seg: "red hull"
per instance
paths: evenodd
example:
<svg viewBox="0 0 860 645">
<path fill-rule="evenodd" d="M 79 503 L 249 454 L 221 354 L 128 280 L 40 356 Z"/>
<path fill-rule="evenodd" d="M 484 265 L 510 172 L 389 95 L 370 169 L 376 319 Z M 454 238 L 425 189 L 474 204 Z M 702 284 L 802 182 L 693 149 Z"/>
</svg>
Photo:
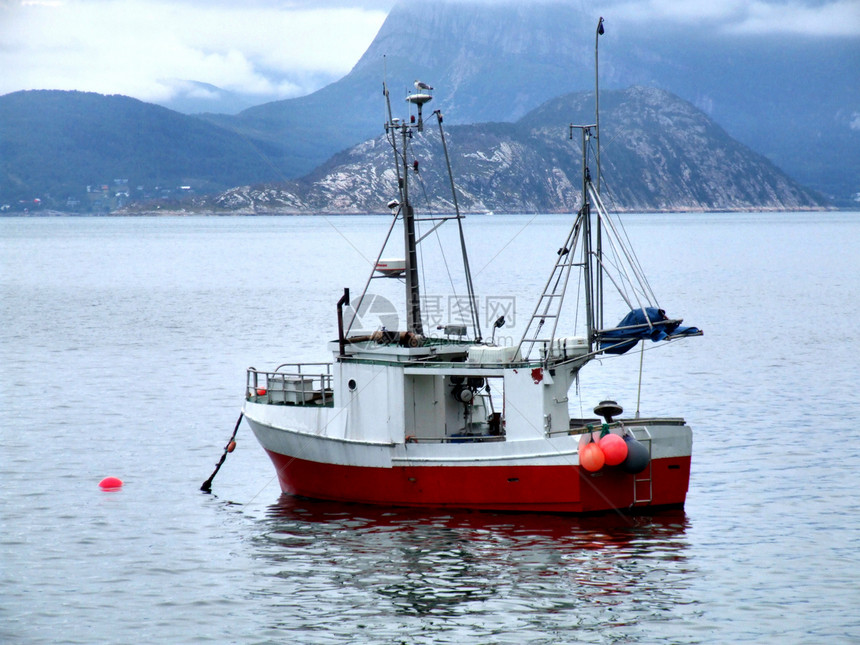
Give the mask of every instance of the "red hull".
<svg viewBox="0 0 860 645">
<path fill-rule="evenodd" d="M 312 462 L 267 451 L 276 468 L 282 492 L 317 499 L 397 506 L 442 507 L 494 510 L 584 513 L 638 507 L 682 507 L 687 493 L 690 471 L 690 456 L 652 460 L 648 483 L 649 470 L 635 476 L 613 467 L 605 467 L 595 474 L 575 466 L 417 466 L 382 468 L 358 467 Z"/>
</svg>

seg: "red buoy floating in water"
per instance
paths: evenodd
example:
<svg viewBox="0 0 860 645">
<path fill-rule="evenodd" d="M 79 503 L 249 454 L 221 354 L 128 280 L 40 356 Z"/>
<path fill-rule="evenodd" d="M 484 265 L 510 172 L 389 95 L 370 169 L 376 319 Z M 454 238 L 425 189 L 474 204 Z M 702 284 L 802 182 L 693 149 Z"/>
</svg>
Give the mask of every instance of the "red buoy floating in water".
<svg viewBox="0 0 860 645">
<path fill-rule="evenodd" d="M 621 464 L 626 459 L 628 452 L 628 448 L 627 444 L 621 436 L 609 433 L 600 439 L 598 444 L 605 457 L 605 465 L 614 466 Z"/>
<path fill-rule="evenodd" d="M 123 486 L 123 482 L 119 478 L 113 477 L 106 477 L 98 484 L 102 490 L 118 490 Z"/>
<path fill-rule="evenodd" d="M 605 455 L 598 444 L 592 441 L 586 444 L 579 449 L 579 455 L 580 465 L 586 470 L 590 472 L 595 472 L 601 469 L 605 462 Z"/>
</svg>

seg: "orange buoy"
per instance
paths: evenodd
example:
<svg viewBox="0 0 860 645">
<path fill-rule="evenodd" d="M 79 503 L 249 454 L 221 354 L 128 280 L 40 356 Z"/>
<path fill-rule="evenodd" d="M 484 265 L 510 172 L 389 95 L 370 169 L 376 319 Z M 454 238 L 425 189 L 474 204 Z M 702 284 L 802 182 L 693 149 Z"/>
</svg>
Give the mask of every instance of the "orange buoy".
<svg viewBox="0 0 860 645">
<path fill-rule="evenodd" d="M 227 453 L 231 453 L 235 450 L 236 446 L 236 441 L 232 440 L 228 443 L 227 448 Z"/>
<path fill-rule="evenodd" d="M 605 462 L 605 456 L 598 443 L 593 442 L 589 442 L 579 450 L 580 465 L 590 472 L 595 472 L 601 469 Z"/>
<path fill-rule="evenodd" d="M 105 477 L 99 484 L 100 488 L 104 490 L 117 490 L 123 486 L 123 482 L 119 478 L 113 477 Z"/>
<path fill-rule="evenodd" d="M 604 454 L 606 465 L 613 466 L 621 464 L 626 459 L 628 452 L 627 444 L 621 436 L 611 433 L 602 437 L 599 441 L 598 445 Z"/>
</svg>

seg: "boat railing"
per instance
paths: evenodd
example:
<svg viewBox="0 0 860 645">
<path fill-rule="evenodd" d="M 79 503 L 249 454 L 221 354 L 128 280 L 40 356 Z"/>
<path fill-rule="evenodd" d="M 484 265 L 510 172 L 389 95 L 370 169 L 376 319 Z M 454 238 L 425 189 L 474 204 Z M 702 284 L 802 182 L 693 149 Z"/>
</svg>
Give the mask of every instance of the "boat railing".
<svg viewBox="0 0 860 645">
<path fill-rule="evenodd" d="M 246 375 L 246 399 L 256 403 L 282 405 L 317 406 L 333 407 L 332 372 L 332 363 L 286 363 L 279 366 L 273 371 L 261 371 L 249 366 Z"/>
<path fill-rule="evenodd" d="M 498 442 L 505 441 L 505 435 L 481 434 L 456 434 L 442 437 L 436 436 L 426 436 L 408 435 L 405 440 L 406 444 L 419 443 L 448 443 L 452 444 L 467 443 Z"/>
<path fill-rule="evenodd" d="M 645 427 L 661 425 L 676 426 L 684 426 L 687 422 L 682 418 L 670 418 L 649 417 L 645 418 L 625 418 L 606 424 L 603 419 L 570 419 L 569 428 L 546 432 L 547 436 L 585 434 L 589 432 L 600 432 L 605 425 L 608 429 L 635 429 L 641 427 Z"/>
</svg>

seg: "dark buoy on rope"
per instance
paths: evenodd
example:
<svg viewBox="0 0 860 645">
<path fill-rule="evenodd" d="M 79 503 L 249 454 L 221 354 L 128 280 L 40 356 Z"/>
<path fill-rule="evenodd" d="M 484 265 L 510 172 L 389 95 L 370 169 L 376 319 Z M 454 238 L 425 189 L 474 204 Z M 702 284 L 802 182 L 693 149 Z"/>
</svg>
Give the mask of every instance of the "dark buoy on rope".
<svg viewBox="0 0 860 645">
<path fill-rule="evenodd" d="M 650 462 L 650 452 L 646 446 L 631 435 L 625 435 L 624 440 L 627 445 L 627 456 L 621 464 L 622 469 L 627 472 L 633 474 L 638 474 L 647 468 Z"/>
<path fill-rule="evenodd" d="M 215 476 L 226 459 L 228 453 L 233 452 L 236 446 L 235 438 L 243 417 L 243 412 L 240 413 L 230 439 L 225 447 L 222 455 L 213 472 L 209 478 L 201 485 L 200 490 L 207 493 L 211 492 L 211 486 Z"/>
</svg>

